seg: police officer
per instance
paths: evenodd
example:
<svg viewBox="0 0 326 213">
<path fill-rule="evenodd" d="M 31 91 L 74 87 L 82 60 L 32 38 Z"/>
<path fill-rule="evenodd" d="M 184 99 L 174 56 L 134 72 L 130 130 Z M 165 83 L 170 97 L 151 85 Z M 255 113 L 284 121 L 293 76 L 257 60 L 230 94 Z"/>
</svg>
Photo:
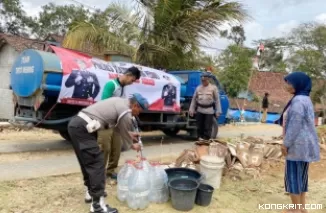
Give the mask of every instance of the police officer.
<svg viewBox="0 0 326 213">
<path fill-rule="evenodd" d="M 72 70 L 72 71 L 65 83 L 65 86 L 68 88 L 74 86 L 74 90 L 73 93 L 72 98 L 95 100 L 95 99 L 98 94 L 100 90 L 100 86 L 96 74 L 88 71 L 86 69 L 86 65 L 84 61 L 77 59 L 76 60 L 76 61 L 79 67 L 79 70 Z"/>
<path fill-rule="evenodd" d="M 92 200 L 90 212 L 95 213 L 117 213 L 118 210 L 105 204 L 104 198 L 105 192 L 105 184 L 106 180 L 105 175 L 105 167 L 103 153 L 97 143 L 97 131 L 106 127 L 110 128 L 114 128 L 116 127 L 124 141 L 128 144 L 128 149 L 133 149 L 139 151 L 141 147 L 137 142 L 138 137 L 138 133 L 132 132 L 133 130 L 132 116 L 138 116 L 141 111 L 148 108 L 148 103 L 146 99 L 139 94 L 134 94 L 130 99 L 126 99 L 118 97 L 114 97 L 100 101 L 81 110 L 76 117 L 71 120 L 68 126 L 68 130 L 72 140 L 72 144 L 83 174 L 84 184 L 89 190 Z"/>
<path fill-rule="evenodd" d="M 189 114 L 192 118 L 196 112 L 197 133 L 200 140 L 209 140 L 211 137 L 214 115 L 218 118 L 222 112 L 221 109 L 219 94 L 218 90 L 216 86 L 209 83 L 209 79 L 210 75 L 208 73 L 204 73 L 201 77 L 202 84 L 197 87 L 193 96 L 189 110 Z"/>
<path fill-rule="evenodd" d="M 99 131 L 98 142 L 102 149 L 104 153 L 104 158 L 105 166 L 107 166 L 107 171 L 106 176 L 114 180 L 118 179 L 115 170 L 117 168 L 120 156 L 121 151 L 123 144 L 120 143 L 120 135 L 116 129 L 107 129 Z M 140 70 L 135 67 L 129 67 L 125 72 L 125 73 L 117 78 L 107 82 L 103 90 L 102 100 L 113 97 L 124 97 L 124 87 L 133 83 L 140 78 Z"/>
</svg>

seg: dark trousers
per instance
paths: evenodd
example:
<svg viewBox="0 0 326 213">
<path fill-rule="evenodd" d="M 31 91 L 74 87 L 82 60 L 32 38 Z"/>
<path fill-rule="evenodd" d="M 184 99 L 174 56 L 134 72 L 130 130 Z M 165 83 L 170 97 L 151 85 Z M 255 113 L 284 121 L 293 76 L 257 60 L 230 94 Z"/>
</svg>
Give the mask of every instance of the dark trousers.
<svg viewBox="0 0 326 213">
<path fill-rule="evenodd" d="M 197 112 L 196 115 L 197 131 L 198 137 L 202 138 L 203 139 L 208 140 L 211 138 L 211 134 L 212 130 L 213 120 L 214 114 L 205 114 Z"/>
<path fill-rule="evenodd" d="M 97 133 L 88 133 L 86 127 L 87 123 L 82 118 L 75 116 L 70 122 L 68 126 L 68 131 L 70 135 L 72 142 L 73 147 L 81 169 L 84 181 L 84 185 L 88 187 L 89 193 L 92 197 L 97 198 L 104 196 L 105 188 L 105 180 L 106 182 L 105 173 L 105 169 L 103 152 L 100 149 L 97 142 Z"/>
</svg>

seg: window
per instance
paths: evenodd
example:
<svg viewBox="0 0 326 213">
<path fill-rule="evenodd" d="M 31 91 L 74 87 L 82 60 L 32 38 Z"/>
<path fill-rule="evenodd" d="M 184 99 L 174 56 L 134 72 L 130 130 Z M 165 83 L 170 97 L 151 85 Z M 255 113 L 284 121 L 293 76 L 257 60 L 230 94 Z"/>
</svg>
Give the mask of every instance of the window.
<svg viewBox="0 0 326 213">
<path fill-rule="evenodd" d="M 186 85 L 189 79 L 189 74 L 182 74 L 184 73 L 176 74 L 174 73 L 172 74 L 180 78 L 184 81 L 184 82 Z"/>
<path fill-rule="evenodd" d="M 209 82 L 214 85 L 217 86 L 217 87 L 220 92 L 220 93 L 224 93 L 224 89 L 221 84 L 217 81 L 218 80 L 213 77 L 209 77 Z"/>
</svg>

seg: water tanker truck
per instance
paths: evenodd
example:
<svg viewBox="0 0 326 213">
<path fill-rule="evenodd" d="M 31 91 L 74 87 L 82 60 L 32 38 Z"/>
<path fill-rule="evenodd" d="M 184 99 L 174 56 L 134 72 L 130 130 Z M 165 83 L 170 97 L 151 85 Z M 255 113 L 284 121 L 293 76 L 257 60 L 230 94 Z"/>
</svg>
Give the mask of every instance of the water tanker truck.
<svg viewBox="0 0 326 213">
<path fill-rule="evenodd" d="M 141 131 L 151 131 L 160 130 L 169 136 L 176 136 L 180 130 L 185 130 L 192 136 L 196 137 L 196 130 L 195 119 L 189 116 L 188 111 L 192 97 L 197 86 L 201 83 L 200 79 L 202 72 L 198 70 L 165 72 L 146 67 L 124 62 L 106 62 L 72 50 L 51 46 L 51 52 L 28 49 L 22 52 L 16 59 L 11 71 L 11 85 L 14 95 L 15 108 L 14 121 L 28 123 L 34 127 L 58 131 L 65 140 L 71 140 L 67 131 L 67 125 L 71 118 L 77 114 L 81 109 L 101 99 L 102 90 L 106 82 L 119 76 L 130 66 L 137 66 L 141 71 L 141 79 L 132 85 L 125 87 L 124 92 L 127 96 L 135 92 L 140 93 L 149 100 L 150 106 L 149 110 L 141 113 L 138 119 Z M 219 88 L 222 113 L 218 120 L 214 119 L 212 138 L 217 137 L 218 125 L 226 123 L 226 116 L 229 106 L 229 100 L 220 83 L 215 76 L 209 73 L 211 83 Z"/>
</svg>

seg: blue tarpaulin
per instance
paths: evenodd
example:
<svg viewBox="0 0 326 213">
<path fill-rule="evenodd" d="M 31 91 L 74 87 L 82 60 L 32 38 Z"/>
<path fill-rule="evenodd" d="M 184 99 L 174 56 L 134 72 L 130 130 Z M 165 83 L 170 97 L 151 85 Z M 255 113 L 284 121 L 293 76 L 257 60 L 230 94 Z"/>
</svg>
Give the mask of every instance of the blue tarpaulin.
<svg viewBox="0 0 326 213">
<path fill-rule="evenodd" d="M 244 117 L 245 121 L 250 122 L 260 122 L 262 115 L 262 113 L 261 112 L 253 111 L 249 111 L 245 110 L 244 113 Z M 240 119 L 241 111 L 237 109 L 229 109 L 228 114 L 228 118 L 232 120 L 240 121 Z M 267 113 L 267 117 L 266 122 L 269 123 L 274 123 L 280 116 L 280 114 L 274 113 Z"/>
</svg>

